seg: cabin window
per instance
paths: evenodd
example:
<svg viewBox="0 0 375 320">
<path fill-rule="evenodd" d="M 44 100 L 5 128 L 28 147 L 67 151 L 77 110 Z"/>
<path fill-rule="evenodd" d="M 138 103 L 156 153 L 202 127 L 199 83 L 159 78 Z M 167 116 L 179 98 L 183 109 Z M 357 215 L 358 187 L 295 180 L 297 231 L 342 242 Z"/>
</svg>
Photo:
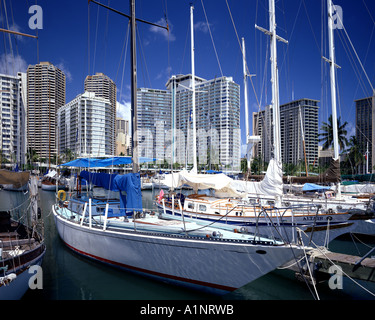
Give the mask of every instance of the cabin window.
<svg viewBox="0 0 375 320">
<path fill-rule="evenodd" d="M 188 209 L 194 209 L 194 203 L 188 203 Z"/>
<path fill-rule="evenodd" d="M 199 211 L 204 212 L 206 212 L 207 209 L 205 205 L 199 205 Z"/>
</svg>

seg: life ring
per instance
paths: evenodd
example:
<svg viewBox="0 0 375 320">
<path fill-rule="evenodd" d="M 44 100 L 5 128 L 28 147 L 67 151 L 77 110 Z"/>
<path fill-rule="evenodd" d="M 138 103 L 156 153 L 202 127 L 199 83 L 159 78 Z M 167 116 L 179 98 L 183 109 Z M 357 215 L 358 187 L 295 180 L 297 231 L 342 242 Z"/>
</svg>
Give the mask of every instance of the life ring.
<svg viewBox="0 0 375 320">
<path fill-rule="evenodd" d="M 62 201 L 65 201 L 66 197 L 66 192 L 64 190 L 60 190 L 59 192 L 58 190 L 57 198 Z M 62 198 L 61 196 L 62 194 Z"/>
</svg>

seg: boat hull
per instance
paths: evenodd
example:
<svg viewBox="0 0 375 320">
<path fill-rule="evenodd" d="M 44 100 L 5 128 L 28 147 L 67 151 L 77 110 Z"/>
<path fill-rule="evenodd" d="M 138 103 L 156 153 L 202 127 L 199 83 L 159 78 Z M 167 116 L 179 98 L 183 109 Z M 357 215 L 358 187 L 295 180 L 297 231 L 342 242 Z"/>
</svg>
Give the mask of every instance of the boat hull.
<svg viewBox="0 0 375 320">
<path fill-rule="evenodd" d="M 304 243 L 312 241 L 319 246 L 327 245 L 329 242 L 343 234 L 353 231 L 357 226 L 358 222 L 354 220 L 349 221 L 350 216 L 346 213 L 339 214 L 335 213 L 330 214 L 308 215 L 284 215 L 282 218 L 275 216 L 266 217 L 263 213 L 256 216 L 228 216 L 209 214 L 191 212 L 183 210 L 184 219 L 191 219 L 188 221 L 199 221 L 200 224 L 210 224 L 215 223 L 215 226 L 222 225 L 224 229 L 243 231 L 256 234 L 267 237 L 271 236 L 291 242 L 295 242 L 297 238 L 297 228 L 302 231 Z M 158 204 L 160 212 L 164 213 L 163 217 L 168 218 L 181 219 L 181 210 L 177 209 L 173 212 L 170 207 Z"/>
<path fill-rule="evenodd" d="M 46 184 L 42 182 L 41 187 L 42 190 L 49 191 L 56 191 L 56 186 L 55 184 Z M 65 188 L 65 186 L 63 185 L 58 185 L 57 188 L 60 190 Z"/>
<path fill-rule="evenodd" d="M 29 288 L 29 283 L 30 279 L 35 273 L 29 271 L 31 266 L 38 265 L 36 266 L 41 266 L 42 262 L 44 256 L 46 251 L 46 246 L 42 245 L 33 251 L 38 253 L 36 257 L 19 267 L 14 270 L 10 270 L 18 276 L 7 285 L 0 285 L 0 300 L 18 300 L 22 298 Z"/>
<path fill-rule="evenodd" d="M 220 294 L 233 291 L 275 269 L 285 263 L 303 254 L 303 249 L 295 246 L 276 246 L 269 243 L 260 244 L 247 241 L 227 241 L 179 236 L 164 235 L 159 233 L 147 233 L 128 231 L 103 230 L 78 224 L 63 217 L 58 214 L 59 208 L 54 205 L 53 210 L 57 229 L 61 238 L 67 246 L 76 252 L 87 257 L 121 268 L 171 282 Z"/>
</svg>

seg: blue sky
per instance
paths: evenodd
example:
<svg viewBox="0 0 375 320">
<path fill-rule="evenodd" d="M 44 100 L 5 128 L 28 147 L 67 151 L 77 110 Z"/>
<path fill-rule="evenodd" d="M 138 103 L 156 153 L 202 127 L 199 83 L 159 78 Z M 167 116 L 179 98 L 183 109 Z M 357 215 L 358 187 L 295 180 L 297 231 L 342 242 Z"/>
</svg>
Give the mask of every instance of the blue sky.
<svg viewBox="0 0 375 320">
<path fill-rule="evenodd" d="M 268 29 L 268 0 L 136 0 L 137 18 L 164 24 L 166 16 L 172 31 L 168 35 L 162 30 L 138 22 L 138 87 L 164 88 L 170 74 L 190 73 L 190 22 L 189 11 L 190 3 L 194 4 L 196 75 L 208 79 L 224 75 L 233 77 L 236 83 L 241 84 L 241 128 L 245 129 L 244 121 L 242 58 L 235 27 L 239 38 L 245 37 L 249 73 L 256 74 L 249 86 L 249 102 L 250 114 L 258 110 L 258 99 L 262 108 L 271 101 L 270 66 L 268 49 L 269 37 L 254 28 L 255 24 Z M 66 103 L 83 91 L 85 76 L 102 71 L 115 81 L 118 89 L 119 113 L 127 116 L 130 99 L 129 85 L 130 77 L 130 56 L 128 44 L 124 69 L 123 49 L 126 45 L 128 20 L 94 4 L 88 5 L 87 0 L 5 0 L 7 17 L 2 2 L 0 19 L 2 27 L 36 35 L 35 30 L 29 29 L 28 23 L 31 16 L 28 12 L 30 5 L 39 4 L 43 10 L 43 29 L 38 31 L 39 40 L 11 37 L 14 59 L 9 59 L 10 48 L 8 36 L 3 36 L 0 46 L 0 72 L 15 70 L 25 71 L 28 65 L 37 63 L 39 46 L 39 61 L 48 61 L 60 67 L 67 75 L 66 94 Z M 331 112 L 328 63 L 322 62 L 321 55 L 328 57 L 326 17 L 323 21 L 324 28 L 322 33 L 322 5 L 326 11 L 325 0 L 277 0 L 276 5 L 276 17 L 279 35 L 288 40 L 289 44 L 278 43 L 278 51 L 280 82 L 280 103 L 287 103 L 293 99 L 308 98 L 320 100 L 320 123 L 327 120 Z M 335 30 L 336 60 L 342 68 L 337 71 L 339 92 L 338 115 L 348 122 L 349 136 L 355 133 L 355 100 L 372 95 L 369 84 L 343 30 Z M 375 87 L 375 0 L 337 0 L 333 3 L 342 7 L 344 25 L 371 82 Z M 125 13 L 129 13 L 129 1 L 120 0 L 100 0 L 105 4 Z M 12 60 L 16 67 L 11 67 Z M 214 47 L 218 56 L 217 60 Z"/>
</svg>

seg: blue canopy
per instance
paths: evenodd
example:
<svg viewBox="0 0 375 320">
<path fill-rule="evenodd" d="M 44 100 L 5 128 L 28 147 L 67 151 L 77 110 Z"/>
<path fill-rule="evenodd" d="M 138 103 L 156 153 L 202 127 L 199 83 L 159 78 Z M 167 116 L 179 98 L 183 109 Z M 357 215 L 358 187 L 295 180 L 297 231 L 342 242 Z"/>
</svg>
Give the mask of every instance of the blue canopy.
<svg viewBox="0 0 375 320">
<path fill-rule="evenodd" d="M 95 164 L 98 159 L 86 158 L 79 158 L 63 164 L 59 165 L 61 166 L 74 167 L 91 167 Z"/>
<path fill-rule="evenodd" d="M 128 212 L 138 211 L 142 211 L 142 197 L 140 177 L 140 173 L 131 173 L 123 175 L 116 174 L 98 173 L 94 173 L 86 171 L 82 171 L 80 174 L 80 177 L 88 181 L 88 183 L 107 189 L 107 190 L 116 191 L 120 193 L 120 199 L 121 211 L 124 215 Z M 123 195 L 122 191 L 127 192 Z"/>
<path fill-rule="evenodd" d="M 207 170 L 206 173 L 211 174 L 219 174 L 223 172 L 221 171 L 211 170 Z"/>
<path fill-rule="evenodd" d="M 60 165 L 60 166 L 75 167 L 89 168 L 106 167 L 114 165 L 131 164 L 132 162 L 132 158 L 130 157 L 112 157 L 110 158 L 103 159 L 83 158 L 79 158 L 69 162 Z M 151 162 L 158 160 L 154 158 L 140 157 L 139 160 L 140 163 Z"/>
<path fill-rule="evenodd" d="M 308 183 L 306 183 L 303 188 L 303 191 L 322 191 L 329 190 L 332 188 L 328 187 L 322 186 L 314 184 Z"/>
</svg>

